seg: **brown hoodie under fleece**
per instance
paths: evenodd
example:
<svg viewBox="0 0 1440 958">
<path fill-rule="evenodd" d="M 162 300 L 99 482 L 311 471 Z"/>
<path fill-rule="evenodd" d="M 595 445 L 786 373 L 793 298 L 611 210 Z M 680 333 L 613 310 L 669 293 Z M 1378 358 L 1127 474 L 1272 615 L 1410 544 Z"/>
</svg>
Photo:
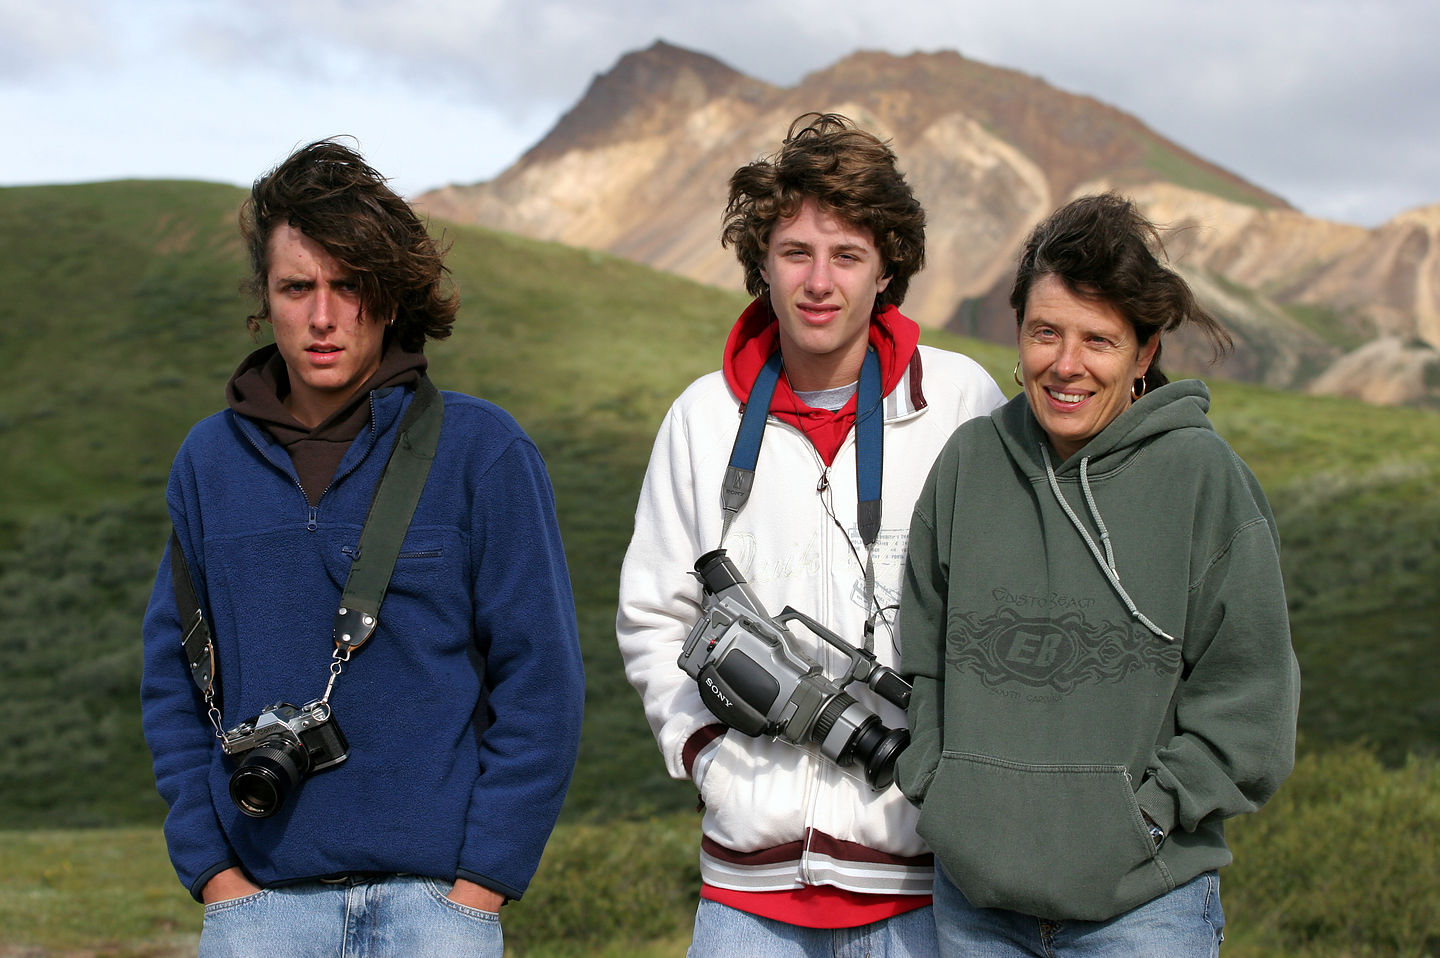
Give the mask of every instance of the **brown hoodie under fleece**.
<svg viewBox="0 0 1440 958">
<path fill-rule="evenodd" d="M 369 395 L 374 390 L 416 382 L 428 366 L 424 354 L 407 351 L 391 340 L 386 343 L 379 368 L 342 407 L 311 430 L 296 420 L 284 403 L 290 392 L 289 372 L 275 344 L 266 345 L 247 356 L 226 385 L 228 408 L 256 422 L 286 449 L 291 458 L 310 505 L 316 505 L 332 479 L 351 442 L 370 421 Z"/>
</svg>

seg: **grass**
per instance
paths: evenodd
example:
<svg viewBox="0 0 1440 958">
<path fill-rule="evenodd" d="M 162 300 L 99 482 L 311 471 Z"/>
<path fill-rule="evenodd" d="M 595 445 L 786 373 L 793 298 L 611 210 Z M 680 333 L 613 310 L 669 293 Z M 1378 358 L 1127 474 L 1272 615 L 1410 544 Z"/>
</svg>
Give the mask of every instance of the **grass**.
<svg viewBox="0 0 1440 958">
<path fill-rule="evenodd" d="M 1369 343 L 1375 331 L 1368 322 L 1360 324 L 1345 321 L 1335 310 L 1325 306 L 1290 302 L 1283 307 L 1288 314 L 1325 341 L 1345 351 L 1353 350 Z"/>
<path fill-rule="evenodd" d="M 1230 822 L 1229 837 L 1237 862 L 1222 871 L 1222 897 L 1227 919 L 1226 958 L 1355 958 L 1440 955 L 1440 850 L 1433 839 L 1440 829 L 1440 761 L 1416 759 L 1389 769 L 1364 748 L 1344 747 L 1303 757 L 1291 779 L 1262 812 Z M 518 958 L 547 958 L 675 956 L 685 950 L 698 892 L 698 815 L 682 812 L 624 822 L 560 825 L 526 897 L 503 912 L 508 954 Z M 156 958 L 193 951 L 201 912 L 173 878 L 157 828 L 25 832 L 0 831 L 0 928 L 7 928 L 8 944 L 30 954 L 75 953 Z"/>
<path fill-rule="evenodd" d="M 6 955 L 4 947 L 42 949 L 41 954 L 81 951 L 116 957 L 163 956 L 187 946 L 191 955 L 198 937 L 199 908 L 180 887 L 169 864 L 158 828 L 126 828 L 28 832 L 0 831 L 0 928 L 5 929 L 0 955 Z"/>
<path fill-rule="evenodd" d="M 1273 801 L 1260 814 L 1238 821 L 1229 829 L 1237 863 L 1222 881 L 1222 894 L 1229 896 L 1232 884 L 1243 909 L 1236 924 L 1261 955 L 1440 956 L 1440 850 L 1434 838 L 1440 833 L 1440 762 L 1412 758 L 1399 768 L 1387 769 L 1367 750 L 1350 746 L 1307 757 Z"/>
<path fill-rule="evenodd" d="M 119 958 L 167 958 L 195 952 L 203 909 L 180 887 L 169 864 L 159 829 L 134 827 L 30 832 L 0 831 L 0 956 L 74 953 Z M 675 954 L 684 949 L 699 887 L 693 814 L 612 826 L 574 825 L 559 828 L 547 850 L 539 875 L 525 899 L 507 906 L 503 916 L 508 954 L 554 958 L 600 955 L 631 956 Z"/>
</svg>

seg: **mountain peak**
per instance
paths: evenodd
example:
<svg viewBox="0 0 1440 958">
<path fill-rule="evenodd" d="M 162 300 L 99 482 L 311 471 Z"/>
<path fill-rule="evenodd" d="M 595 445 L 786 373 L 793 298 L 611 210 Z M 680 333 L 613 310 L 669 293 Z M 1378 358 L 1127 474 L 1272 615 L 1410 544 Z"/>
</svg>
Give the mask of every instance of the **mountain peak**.
<svg viewBox="0 0 1440 958">
<path fill-rule="evenodd" d="M 593 81 L 582 98 L 538 145 L 490 184 L 447 188 L 420 198 L 433 215 L 614 253 L 706 283 L 739 288 L 738 266 L 716 236 L 729 178 L 737 166 L 772 152 L 795 116 L 815 110 L 843 112 L 892 143 L 907 178 L 926 207 L 928 270 L 916 277 L 905 302 L 906 312 L 924 325 L 1013 342 L 1013 317 L 1004 306 L 1018 248 L 1034 223 L 1078 193 L 1114 188 L 1133 195 L 1152 219 L 1185 227 L 1171 237 L 1187 252 L 1176 260 L 1208 305 L 1242 342 L 1226 371 L 1279 386 L 1302 386 L 1346 353 L 1381 334 L 1440 345 L 1440 240 L 1436 207 L 1418 209 L 1375 231 L 1312 220 L 1273 194 L 1163 136 L 1115 106 L 1052 86 L 1040 77 L 966 58 L 956 51 L 889 53 L 862 49 L 784 89 L 750 78 L 708 55 L 661 41 L 626 55 Z M 1166 354 L 1189 360 L 1183 340 Z M 1440 401 L 1440 389 L 1427 387 L 1425 402 Z"/>
<path fill-rule="evenodd" d="M 554 157 L 576 149 L 593 148 L 605 143 L 664 132 L 674 111 L 692 111 L 719 97 L 736 97 L 746 100 L 760 99 L 774 88 L 744 75 L 716 58 L 657 39 L 649 48 L 624 54 L 609 71 L 595 76 L 579 102 L 561 118 L 552 131 L 523 158 L 521 162 Z"/>
</svg>

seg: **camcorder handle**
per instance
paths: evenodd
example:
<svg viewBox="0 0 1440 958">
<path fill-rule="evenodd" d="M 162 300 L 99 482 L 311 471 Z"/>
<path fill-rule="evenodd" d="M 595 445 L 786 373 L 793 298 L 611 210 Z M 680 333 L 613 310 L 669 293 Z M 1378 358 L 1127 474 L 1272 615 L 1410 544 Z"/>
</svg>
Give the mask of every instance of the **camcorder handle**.
<svg viewBox="0 0 1440 958">
<path fill-rule="evenodd" d="M 874 653 L 854 646 L 846 642 L 837 634 L 820 623 L 810 616 L 787 605 L 774 621 L 783 624 L 793 621 L 800 621 L 808 629 L 848 657 L 850 661 L 850 669 L 839 683 L 842 687 L 854 679 L 862 682 L 888 701 L 902 710 L 908 708 L 912 687 L 896 671 L 879 663 Z"/>
</svg>

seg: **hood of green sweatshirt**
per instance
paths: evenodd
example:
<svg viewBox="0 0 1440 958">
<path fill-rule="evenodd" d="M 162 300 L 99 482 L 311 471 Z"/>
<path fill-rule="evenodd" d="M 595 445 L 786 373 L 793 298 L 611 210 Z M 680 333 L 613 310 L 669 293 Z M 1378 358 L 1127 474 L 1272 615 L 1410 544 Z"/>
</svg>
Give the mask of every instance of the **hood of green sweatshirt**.
<svg viewBox="0 0 1440 958">
<path fill-rule="evenodd" d="M 1024 394 L 1018 394 L 992 415 L 1008 454 L 1028 477 L 1043 476 L 1046 470 L 1041 448 L 1046 446 L 1057 477 L 1078 473 L 1081 461 L 1088 458 L 1090 474 L 1096 475 L 1115 468 L 1149 438 L 1180 428 L 1195 427 L 1214 431 L 1207 417 L 1210 401 L 1208 388 L 1200 380 L 1186 379 L 1153 389 L 1132 404 L 1080 450 L 1063 462 L 1059 462 Z"/>
</svg>

